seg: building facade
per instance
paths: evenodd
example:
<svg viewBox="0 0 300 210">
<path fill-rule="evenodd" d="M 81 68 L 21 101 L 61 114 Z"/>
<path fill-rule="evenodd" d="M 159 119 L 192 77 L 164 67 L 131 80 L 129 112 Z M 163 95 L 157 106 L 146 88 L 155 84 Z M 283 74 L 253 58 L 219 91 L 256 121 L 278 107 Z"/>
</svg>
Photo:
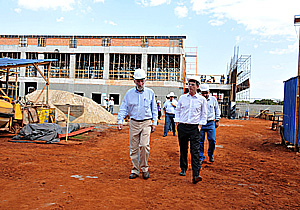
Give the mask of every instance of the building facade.
<svg viewBox="0 0 300 210">
<path fill-rule="evenodd" d="M 62 90 L 81 95 L 92 99 L 101 105 L 105 97 L 114 97 L 116 113 L 127 90 L 134 86 L 133 75 L 135 69 L 140 68 L 146 71 L 147 75 L 146 86 L 152 88 L 155 92 L 158 100 L 164 101 L 167 94 L 172 91 L 178 96 L 183 93 L 185 74 L 185 64 L 183 44 L 184 36 L 71 36 L 41 35 L 0 35 L 0 58 L 5 57 L 27 59 L 57 59 L 57 62 L 52 62 L 49 73 L 47 67 L 39 67 L 45 76 L 50 76 L 50 90 Z M 46 82 L 33 66 L 31 67 L 23 67 L 16 70 L 18 74 L 18 90 L 19 96 L 23 96 L 35 89 L 42 90 Z"/>
</svg>

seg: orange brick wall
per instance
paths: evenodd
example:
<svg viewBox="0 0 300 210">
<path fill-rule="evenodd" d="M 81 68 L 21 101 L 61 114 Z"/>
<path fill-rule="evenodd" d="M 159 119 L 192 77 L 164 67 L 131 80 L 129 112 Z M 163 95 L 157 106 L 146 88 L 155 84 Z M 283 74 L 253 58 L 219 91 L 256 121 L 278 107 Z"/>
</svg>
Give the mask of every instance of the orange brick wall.
<svg viewBox="0 0 300 210">
<path fill-rule="evenodd" d="M 68 46 L 69 44 L 69 38 L 46 38 L 46 46 L 52 45 L 59 46 Z"/>
<path fill-rule="evenodd" d="M 36 45 L 37 47 L 38 43 L 38 38 L 27 38 L 27 44 L 30 45 Z"/>
<path fill-rule="evenodd" d="M 155 47 L 169 47 L 169 39 L 148 39 L 148 46 Z"/>
<path fill-rule="evenodd" d="M 111 46 L 141 46 L 141 39 L 111 39 Z"/>
<path fill-rule="evenodd" d="M 141 45 L 141 39 L 126 39 L 114 38 L 116 39 L 111 39 L 111 46 L 136 46 L 140 47 Z M 97 39 L 93 38 L 89 39 L 90 38 L 78 38 L 77 41 L 77 46 L 102 46 L 102 40 L 101 38 Z M 69 44 L 69 38 L 46 38 L 46 46 L 54 45 L 55 46 L 68 46 Z M 148 46 L 151 47 L 169 47 L 169 39 L 148 39 Z M 0 45 L 19 45 L 19 38 L 0 38 Z M 27 41 L 28 45 L 33 45 L 37 46 L 38 42 L 38 38 L 28 38 Z"/>
<path fill-rule="evenodd" d="M 77 39 L 77 46 L 102 46 L 102 39 Z"/>
<path fill-rule="evenodd" d="M 0 45 L 19 45 L 19 39 L 17 38 L 0 38 Z"/>
</svg>

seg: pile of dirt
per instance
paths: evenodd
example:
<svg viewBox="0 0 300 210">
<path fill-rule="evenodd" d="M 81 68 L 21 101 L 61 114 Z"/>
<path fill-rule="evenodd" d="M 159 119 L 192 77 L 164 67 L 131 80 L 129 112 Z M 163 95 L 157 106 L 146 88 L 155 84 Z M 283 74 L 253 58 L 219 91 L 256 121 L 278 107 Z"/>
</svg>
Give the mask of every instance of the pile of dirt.
<svg viewBox="0 0 300 210">
<path fill-rule="evenodd" d="M 63 122 L 67 120 L 66 115 L 57 106 L 64 105 L 76 106 L 80 105 L 83 106 L 83 114 L 72 121 L 74 123 L 98 123 L 117 124 L 117 116 L 113 115 L 107 111 L 100 105 L 89 98 L 77 95 L 66 91 L 54 90 L 49 90 L 49 104 L 50 108 L 56 108 L 56 118 L 57 122 Z M 42 91 L 38 90 L 26 96 L 27 101 L 34 103 Z M 46 98 L 46 91 L 44 91 L 38 100 L 36 104 L 45 104 Z"/>
</svg>

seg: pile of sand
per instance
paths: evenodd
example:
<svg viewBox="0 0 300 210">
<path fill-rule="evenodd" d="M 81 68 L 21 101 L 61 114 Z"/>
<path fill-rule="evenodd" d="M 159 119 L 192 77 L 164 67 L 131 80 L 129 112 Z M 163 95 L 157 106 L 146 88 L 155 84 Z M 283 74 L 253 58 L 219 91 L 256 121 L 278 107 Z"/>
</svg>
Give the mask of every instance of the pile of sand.
<svg viewBox="0 0 300 210">
<path fill-rule="evenodd" d="M 65 91 L 53 90 L 49 90 L 49 104 L 50 108 L 56 108 L 56 118 L 57 122 L 67 121 L 66 115 L 59 109 L 54 105 L 67 105 L 65 104 L 74 105 L 80 105 L 84 107 L 82 115 L 71 122 L 74 123 L 98 123 L 117 124 L 117 116 L 113 115 L 107 111 L 100 105 L 89 98 L 81 96 Z M 38 97 L 41 91 L 38 90 L 30 94 L 26 95 L 27 101 L 34 103 Z M 45 104 L 46 98 L 46 91 L 44 91 L 37 102 L 37 104 Z"/>
</svg>

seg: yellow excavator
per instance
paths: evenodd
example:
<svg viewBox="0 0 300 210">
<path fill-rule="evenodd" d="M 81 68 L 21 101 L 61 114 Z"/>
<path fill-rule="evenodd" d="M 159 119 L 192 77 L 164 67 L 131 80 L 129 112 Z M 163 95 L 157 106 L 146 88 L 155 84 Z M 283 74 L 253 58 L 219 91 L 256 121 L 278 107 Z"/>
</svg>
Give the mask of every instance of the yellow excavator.
<svg viewBox="0 0 300 210">
<path fill-rule="evenodd" d="M 14 133 L 16 133 L 19 131 L 20 127 L 20 122 L 22 119 L 22 112 L 20 104 L 15 103 L 14 105 L 11 100 L 8 96 L 1 96 L 0 101 L 0 130 L 8 130 Z"/>
</svg>

